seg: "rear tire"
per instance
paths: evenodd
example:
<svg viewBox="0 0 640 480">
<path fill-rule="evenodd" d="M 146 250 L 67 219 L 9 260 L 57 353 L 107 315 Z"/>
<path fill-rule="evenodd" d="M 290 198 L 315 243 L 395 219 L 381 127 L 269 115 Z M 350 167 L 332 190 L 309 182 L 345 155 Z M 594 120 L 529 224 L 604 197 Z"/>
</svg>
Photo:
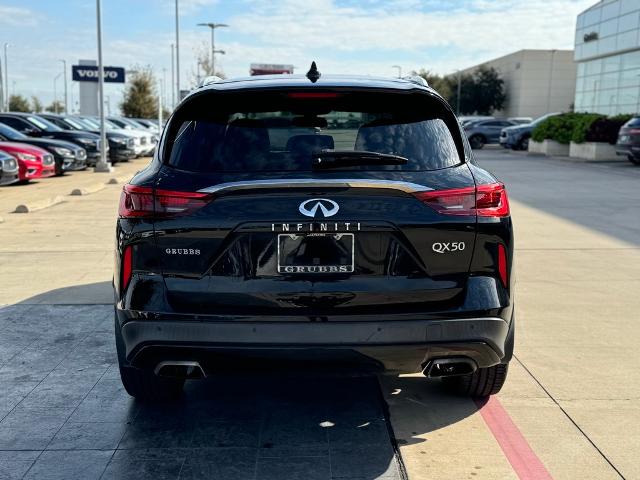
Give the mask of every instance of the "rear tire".
<svg viewBox="0 0 640 480">
<path fill-rule="evenodd" d="M 181 379 L 158 377 L 153 372 L 133 367 L 126 364 L 125 357 L 125 350 L 117 317 L 115 317 L 115 328 L 116 346 L 120 375 L 122 383 L 127 393 L 138 400 L 148 402 L 161 402 L 175 399 L 179 397 L 182 393 L 185 380 Z"/>
<path fill-rule="evenodd" d="M 485 397 L 496 394 L 500 391 L 506 381 L 509 363 L 505 363 L 486 368 L 479 368 L 473 374 L 453 377 L 443 378 L 444 385 L 450 390 L 461 395 L 473 397 Z"/>
<path fill-rule="evenodd" d="M 627 157 L 630 162 L 635 165 L 640 165 L 640 159 L 638 159 L 631 155 L 630 155 Z"/>
<path fill-rule="evenodd" d="M 528 151 L 530 137 L 525 137 L 521 139 L 518 144 L 518 148 L 519 150 Z"/>
<path fill-rule="evenodd" d="M 473 135 L 469 140 L 471 148 L 474 149 L 482 149 L 486 143 L 486 139 L 481 135 Z"/>
</svg>

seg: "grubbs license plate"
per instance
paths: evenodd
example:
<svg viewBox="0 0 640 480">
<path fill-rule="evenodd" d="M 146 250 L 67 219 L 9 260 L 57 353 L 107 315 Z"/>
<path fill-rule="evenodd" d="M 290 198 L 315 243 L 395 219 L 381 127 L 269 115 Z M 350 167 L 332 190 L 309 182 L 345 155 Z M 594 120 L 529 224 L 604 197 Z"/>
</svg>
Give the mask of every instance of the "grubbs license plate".
<svg viewBox="0 0 640 480">
<path fill-rule="evenodd" d="M 354 272 L 354 233 L 334 233 L 328 234 L 320 233 L 312 234 L 278 234 L 278 274 L 350 273 Z"/>
</svg>

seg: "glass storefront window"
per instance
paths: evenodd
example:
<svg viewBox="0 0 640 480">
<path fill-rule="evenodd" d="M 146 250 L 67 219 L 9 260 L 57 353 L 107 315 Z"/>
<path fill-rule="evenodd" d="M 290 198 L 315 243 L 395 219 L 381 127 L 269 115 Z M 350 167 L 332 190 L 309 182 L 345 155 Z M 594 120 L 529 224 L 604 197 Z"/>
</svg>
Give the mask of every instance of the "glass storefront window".
<svg viewBox="0 0 640 480">
<path fill-rule="evenodd" d="M 618 21 L 617 17 L 607 21 L 600 24 L 599 33 L 599 37 L 601 38 L 616 34 L 618 26 Z"/>
<path fill-rule="evenodd" d="M 635 12 L 619 17 L 618 22 L 618 32 L 623 32 L 634 29 L 637 29 L 640 24 L 639 22 L 640 12 Z"/>
<path fill-rule="evenodd" d="M 607 57 L 603 59 L 602 70 L 604 72 L 611 72 L 620 70 L 620 56 L 617 55 L 613 56 Z"/>
<path fill-rule="evenodd" d="M 625 69 L 640 68 L 640 50 L 621 55 L 622 65 L 622 69 L 627 70 Z"/>
<path fill-rule="evenodd" d="M 638 30 L 632 30 L 624 33 L 618 34 L 617 39 L 617 49 L 620 50 L 632 48 L 638 46 L 638 40 L 637 42 L 638 34 Z"/>
<path fill-rule="evenodd" d="M 640 10 L 640 2 L 637 1 L 639 0 L 621 0 L 620 3 L 620 14 L 623 15 L 630 12 L 638 10 Z"/>
<path fill-rule="evenodd" d="M 640 88 L 640 68 L 636 69 L 626 70 L 620 72 L 619 84 L 619 88 L 634 87 Z"/>
<path fill-rule="evenodd" d="M 618 1 L 614 1 L 613 3 L 607 4 L 602 7 L 601 22 L 615 17 L 619 14 L 620 5 Z"/>
<path fill-rule="evenodd" d="M 587 62 L 586 63 L 586 72 L 585 70 L 586 75 L 593 75 L 601 73 L 602 67 L 602 60 L 600 59 L 596 59 L 598 60 L 594 60 Z"/>
</svg>

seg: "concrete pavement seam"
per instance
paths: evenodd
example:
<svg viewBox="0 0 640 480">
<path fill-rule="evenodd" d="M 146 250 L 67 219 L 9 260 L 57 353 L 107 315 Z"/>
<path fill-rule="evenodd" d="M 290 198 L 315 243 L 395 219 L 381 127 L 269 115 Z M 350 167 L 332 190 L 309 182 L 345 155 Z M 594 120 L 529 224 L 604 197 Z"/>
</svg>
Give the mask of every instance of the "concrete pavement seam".
<svg viewBox="0 0 640 480">
<path fill-rule="evenodd" d="M 568 413 L 560 404 L 542 384 L 537 378 L 524 364 L 515 354 L 513 356 L 529 375 L 533 379 L 560 410 L 575 427 L 585 438 L 618 475 L 621 479 L 626 480 L 620 471 L 604 453 L 586 433 Z"/>
</svg>

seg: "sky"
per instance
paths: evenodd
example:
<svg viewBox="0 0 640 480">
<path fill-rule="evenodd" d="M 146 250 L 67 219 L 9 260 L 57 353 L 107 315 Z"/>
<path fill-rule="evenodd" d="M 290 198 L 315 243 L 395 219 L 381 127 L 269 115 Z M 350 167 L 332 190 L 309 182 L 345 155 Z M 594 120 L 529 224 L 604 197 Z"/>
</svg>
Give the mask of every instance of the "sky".
<svg viewBox="0 0 640 480">
<path fill-rule="evenodd" d="M 321 72 L 395 76 L 397 72 L 393 65 L 400 65 L 404 73 L 423 68 L 435 73 L 446 74 L 522 49 L 573 49 L 576 16 L 597 0 L 180 0 L 180 79 L 182 88 L 195 83 L 197 54 L 209 50 L 210 30 L 196 25 L 200 22 L 226 23 L 230 27 L 216 30 L 216 49 L 225 50 L 226 54 L 216 56 L 216 63 L 228 77 L 247 76 L 250 63 L 293 63 L 297 73 L 305 73 L 313 59 Z M 63 71 L 62 58 L 69 67 L 79 59 L 97 59 L 96 4 L 95 0 L 0 0 L 0 48 L 8 41 L 9 92 L 39 97 L 46 106 L 54 99 L 54 78 Z M 171 43 L 175 42 L 175 0 L 102 0 L 104 64 L 130 68 L 149 65 L 165 85 L 167 103 L 171 101 Z M 116 113 L 122 94 L 122 85 L 108 84 L 105 91 L 111 112 Z M 77 105 L 78 85 L 69 74 L 69 102 Z M 61 75 L 57 81 L 57 98 L 62 99 L 63 83 Z"/>
</svg>

